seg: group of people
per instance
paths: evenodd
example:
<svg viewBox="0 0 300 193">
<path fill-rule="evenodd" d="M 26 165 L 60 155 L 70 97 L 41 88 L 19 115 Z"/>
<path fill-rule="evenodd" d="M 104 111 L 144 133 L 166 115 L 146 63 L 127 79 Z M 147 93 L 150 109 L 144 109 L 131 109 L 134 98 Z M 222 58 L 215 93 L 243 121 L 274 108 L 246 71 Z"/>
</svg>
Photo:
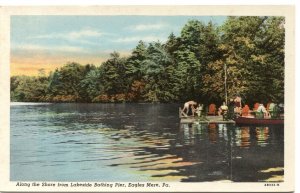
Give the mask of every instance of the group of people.
<svg viewBox="0 0 300 193">
<path fill-rule="evenodd" d="M 184 103 L 184 108 L 183 106 L 182 112 L 187 116 L 191 111 L 192 116 L 195 116 L 196 113 L 199 116 L 201 116 L 201 113 L 203 109 L 203 104 L 199 104 L 196 102 L 192 100 Z M 234 108 L 234 112 L 237 113 L 240 111 L 242 106 L 241 101 L 241 97 L 237 95 L 235 98 L 230 100 L 230 102 L 229 107 L 233 106 Z M 218 110 L 218 115 L 222 115 L 229 110 L 228 105 L 227 107 L 226 102 L 223 102 L 223 104 Z"/>
<path fill-rule="evenodd" d="M 242 105 L 242 100 L 240 96 L 236 94 L 235 98 L 229 100 L 229 108 L 224 101 L 223 103 L 222 107 L 221 105 L 218 111 L 218 115 L 223 115 L 223 114 L 228 112 L 228 111 L 232 114 L 238 116 L 245 116 L 243 111 L 247 111 L 247 112 L 244 113 L 248 116 L 250 116 L 250 110 L 248 105 L 245 105 L 243 110 Z M 274 103 L 270 103 L 268 107 L 268 109 L 261 103 L 256 107 L 254 108 L 252 112 L 263 113 L 264 118 L 266 118 L 270 117 L 270 112 L 267 110 L 273 109 L 275 105 Z"/>
<path fill-rule="evenodd" d="M 239 95 L 235 95 L 234 98 L 230 99 L 227 107 L 226 101 L 218 108 L 217 113 L 219 116 L 221 115 L 225 115 L 228 113 L 232 115 L 230 116 L 243 115 L 242 112 L 243 108 L 242 107 L 242 99 Z M 196 102 L 192 100 L 191 101 L 185 102 L 183 107 L 182 112 L 186 117 L 190 112 L 193 117 L 196 114 L 201 117 L 201 113 L 203 109 L 203 104 L 199 104 Z M 259 112 L 263 113 L 264 117 L 270 117 L 270 114 L 266 107 L 261 103 L 254 109 L 255 112 Z M 274 103 L 271 103 L 268 105 L 268 109 L 273 109 Z"/>
<path fill-rule="evenodd" d="M 191 116 L 195 116 L 196 113 L 198 115 L 196 116 L 201 116 L 201 113 L 203 109 L 203 104 L 198 103 L 192 100 L 184 103 L 184 108 L 183 106 L 182 112 L 186 117 L 190 113 L 193 115 Z M 218 115 L 225 114 L 223 113 L 228 111 L 228 107 L 224 101 L 223 104 L 218 110 Z M 234 109 L 236 109 L 233 111 L 237 112 L 239 111 L 239 107 L 241 107 L 241 100 L 242 99 L 238 98 L 233 101 L 235 101 L 235 105 Z"/>
<path fill-rule="evenodd" d="M 201 113 L 203 109 L 203 104 L 199 104 L 197 107 L 197 102 L 196 102 L 192 100 L 193 101 L 189 101 L 185 103 L 184 104 L 184 108 L 183 106 L 182 112 L 185 113 L 186 117 L 188 115 L 191 110 L 192 116 L 196 116 L 195 115 L 196 112 L 197 116 L 201 116 Z"/>
<path fill-rule="evenodd" d="M 249 114 L 251 113 L 249 112 L 262 113 L 263 117 L 266 118 L 270 118 L 271 116 L 270 112 L 274 111 L 275 105 L 274 103 L 269 102 L 266 108 L 263 103 L 256 103 L 254 106 L 253 110 L 251 112 L 249 106 L 246 104 L 242 109 L 241 98 L 242 97 L 236 96 L 236 98 L 232 100 L 231 101 L 231 105 L 235 106 L 234 107 L 234 112 L 236 115 L 247 116 L 254 116 Z"/>
<path fill-rule="evenodd" d="M 235 97 L 229 100 L 229 107 L 231 111 L 235 114 L 240 114 L 242 109 L 242 100 L 240 96 L 239 95 L 235 95 Z"/>
</svg>

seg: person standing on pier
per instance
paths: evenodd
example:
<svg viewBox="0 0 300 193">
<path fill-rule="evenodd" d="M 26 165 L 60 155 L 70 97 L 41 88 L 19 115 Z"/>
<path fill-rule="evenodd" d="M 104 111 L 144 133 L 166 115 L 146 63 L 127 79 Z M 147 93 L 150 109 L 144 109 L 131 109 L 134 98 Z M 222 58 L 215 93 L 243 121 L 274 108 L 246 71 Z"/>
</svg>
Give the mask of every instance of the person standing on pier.
<svg viewBox="0 0 300 193">
<path fill-rule="evenodd" d="M 223 102 L 223 105 L 219 107 L 221 108 L 218 109 L 218 114 L 219 116 L 222 115 L 226 114 L 228 110 L 228 105 L 227 107 L 226 102 Z"/>
<path fill-rule="evenodd" d="M 241 100 L 242 100 L 240 96 L 238 95 L 236 95 L 234 100 L 234 104 L 235 108 L 234 106 L 234 111 L 236 114 L 240 114 L 241 113 L 242 105 Z"/>
<path fill-rule="evenodd" d="M 229 101 L 228 108 L 228 114 L 227 115 L 228 119 L 233 119 L 235 116 L 234 110 L 235 108 L 235 104 L 234 99 L 231 98 Z"/>
<path fill-rule="evenodd" d="M 198 117 L 200 117 L 203 109 L 203 104 L 198 103 L 200 104 L 198 106 L 195 110 L 195 111 Z"/>
<path fill-rule="evenodd" d="M 184 104 L 184 108 L 182 109 L 182 113 L 183 111 L 187 116 L 190 110 L 191 107 L 192 115 L 193 117 L 196 109 L 195 110 L 195 106 L 197 105 L 197 102 L 193 101 L 189 101 L 185 103 Z"/>
</svg>

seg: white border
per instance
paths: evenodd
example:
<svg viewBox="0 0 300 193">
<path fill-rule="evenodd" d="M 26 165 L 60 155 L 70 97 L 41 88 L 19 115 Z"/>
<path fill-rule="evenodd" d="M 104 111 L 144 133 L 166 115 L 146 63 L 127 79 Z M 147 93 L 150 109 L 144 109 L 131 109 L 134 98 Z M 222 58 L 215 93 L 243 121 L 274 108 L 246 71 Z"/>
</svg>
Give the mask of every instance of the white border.
<svg viewBox="0 0 300 193">
<path fill-rule="evenodd" d="M 262 187 L 263 183 L 196 183 L 188 183 L 188 187 L 185 186 L 186 183 L 171 183 L 174 184 L 173 189 L 161 190 L 160 191 L 237 191 L 293 191 L 293 179 L 294 173 L 293 169 L 294 159 L 285 159 L 285 181 L 280 188 L 268 188 Z M 256 16 L 258 12 L 262 15 L 286 15 L 289 19 L 287 21 L 291 27 L 290 30 L 293 29 L 294 22 L 292 14 L 293 14 L 293 10 L 288 9 L 284 6 L 258 6 L 249 8 L 249 6 L 233 7 L 228 7 L 225 9 L 219 6 L 217 11 L 214 11 L 215 6 L 203 7 L 189 6 L 184 14 L 191 15 L 198 13 L 209 15 L 221 15 L 220 11 L 227 15 L 234 12 L 237 15 L 251 15 L 250 12 Z M 9 66 L 7 63 L 7 54 L 9 57 L 9 31 L 5 31 L 1 31 L 1 46 L 0 50 L 1 56 L 1 60 L 0 71 L 0 79 L 1 77 L 0 87 L 1 91 L 0 96 L 1 101 L 0 105 L 1 109 L 0 116 L 1 125 L 7 125 L 9 121 L 9 96 L 6 94 L 9 93 L 9 86 L 3 84 L 9 82 Z M 90 7 L 88 13 L 84 12 L 81 7 L 69 7 L 59 8 L 51 7 L 46 9 L 39 7 L 19 7 L 17 8 L 1 8 L 6 13 L 1 15 L 2 18 L 0 22 L 1 27 L 9 22 L 9 17 L 5 16 L 12 14 L 50 14 L 67 15 L 71 13 L 92 15 L 96 12 L 99 13 L 99 7 Z M 287 31 L 287 35 L 291 41 L 289 40 L 286 45 L 286 52 L 292 55 L 286 55 L 287 59 L 286 63 L 286 79 L 289 83 L 293 83 L 294 73 L 294 52 L 293 41 L 294 31 Z M 5 172 L 0 174 L 0 190 L 21 191 L 28 191 L 28 189 L 18 189 L 5 179 L 3 181 L 3 175 L 8 176 L 7 169 Z M 290 95 L 286 96 L 290 99 L 286 101 L 287 111 L 293 113 L 294 97 L 293 91 L 295 86 L 294 84 L 287 84 L 286 89 Z M 5 136 L 7 127 L 3 127 L 0 131 L 0 139 L 5 145 L 1 145 L 0 148 L 1 155 L 8 158 L 7 146 L 9 142 Z M 284 157 L 287 158 L 293 156 L 294 152 L 292 136 L 287 137 L 287 132 L 285 132 L 285 153 L 290 155 Z M 130 12 L 133 7 L 122 8 L 118 7 L 111 8 L 106 6 L 102 11 L 102 13 L 112 13 L 112 16 L 117 10 L 120 15 L 120 11 Z M 184 8 L 181 6 L 175 10 L 163 8 L 155 11 L 162 11 L 168 15 L 171 13 L 175 13 L 179 10 Z M 293 128 L 293 124 L 294 120 L 293 115 L 287 117 L 286 122 L 288 122 L 285 129 L 289 128 Z M 153 15 L 153 7 L 143 7 L 142 15 L 148 14 Z M 99 189 L 95 190 L 88 189 L 84 190 L 80 189 L 73 189 L 70 188 L 66 191 L 99 191 Z M 0 159 L 0 172 L 3 168 L 3 161 L 7 167 L 7 160 Z M 115 189 L 111 190 L 107 189 L 101 189 L 101 191 L 126 191 L 128 190 L 120 189 Z M 128 191 L 153 191 L 150 189 L 133 189 Z M 45 191 L 45 189 L 40 189 L 30 189 L 30 191 Z M 51 189 L 51 191 L 63 191 L 60 189 Z M 287 167 L 292 168 L 287 173 Z M 189 3 L 185 0 L 185 4 Z"/>
<path fill-rule="evenodd" d="M 90 1 L 74 0 L 71 1 L 67 0 L 51 0 L 53 1 L 47 0 L 42 1 L 40 0 L 0 0 L 0 4 L 8 6 L 9 5 L 15 6 L 18 5 L 25 5 L 32 6 L 41 5 L 45 6 L 50 5 L 103 5 L 295 5 L 298 0 L 242 0 L 244 1 L 238 0 L 209 0 L 211 1 L 203 0 L 161 0 L 157 1 L 145 0 L 142 1 L 138 0 L 88 0 Z"/>
</svg>

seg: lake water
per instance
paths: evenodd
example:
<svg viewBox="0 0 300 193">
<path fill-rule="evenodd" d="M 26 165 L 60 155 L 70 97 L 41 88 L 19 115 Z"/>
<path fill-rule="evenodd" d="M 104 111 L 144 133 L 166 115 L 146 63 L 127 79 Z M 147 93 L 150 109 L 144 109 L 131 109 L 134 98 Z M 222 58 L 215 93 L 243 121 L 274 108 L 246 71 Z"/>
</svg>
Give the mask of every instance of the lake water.
<svg viewBox="0 0 300 193">
<path fill-rule="evenodd" d="M 186 124 L 180 125 L 178 115 L 178 104 L 57 104 L 11 103 L 11 151 L 10 177 L 12 181 L 124 181 L 187 181 L 194 182 L 217 181 L 249 182 L 266 181 L 282 181 L 284 173 L 284 127 L 265 126 L 261 127 L 249 126 L 242 127 L 217 124 L 208 125 Z"/>
</svg>

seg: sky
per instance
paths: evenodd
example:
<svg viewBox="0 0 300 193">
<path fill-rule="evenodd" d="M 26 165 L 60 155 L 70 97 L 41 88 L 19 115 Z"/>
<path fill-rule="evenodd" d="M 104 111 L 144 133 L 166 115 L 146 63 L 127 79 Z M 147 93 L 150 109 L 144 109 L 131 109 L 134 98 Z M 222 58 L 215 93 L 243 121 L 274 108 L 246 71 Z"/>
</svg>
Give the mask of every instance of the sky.
<svg viewBox="0 0 300 193">
<path fill-rule="evenodd" d="M 206 23 L 211 21 L 217 25 L 221 25 L 227 18 L 223 16 L 11 16 L 11 75 L 37 75 L 39 69 L 43 68 L 47 73 L 60 67 L 69 62 L 77 62 L 81 64 L 90 64 L 99 65 L 110 57 L 108 55 L 114 51 L 120 52 L 121 56 L 128 56 L 140 40 L 149 43 L 155 41 L 165 42 L 172 31 L 176 36 L 180 35 L 180 31 L 184 25 L 188 20 L 195 19 L 202 21 Z"/>
</svg>

